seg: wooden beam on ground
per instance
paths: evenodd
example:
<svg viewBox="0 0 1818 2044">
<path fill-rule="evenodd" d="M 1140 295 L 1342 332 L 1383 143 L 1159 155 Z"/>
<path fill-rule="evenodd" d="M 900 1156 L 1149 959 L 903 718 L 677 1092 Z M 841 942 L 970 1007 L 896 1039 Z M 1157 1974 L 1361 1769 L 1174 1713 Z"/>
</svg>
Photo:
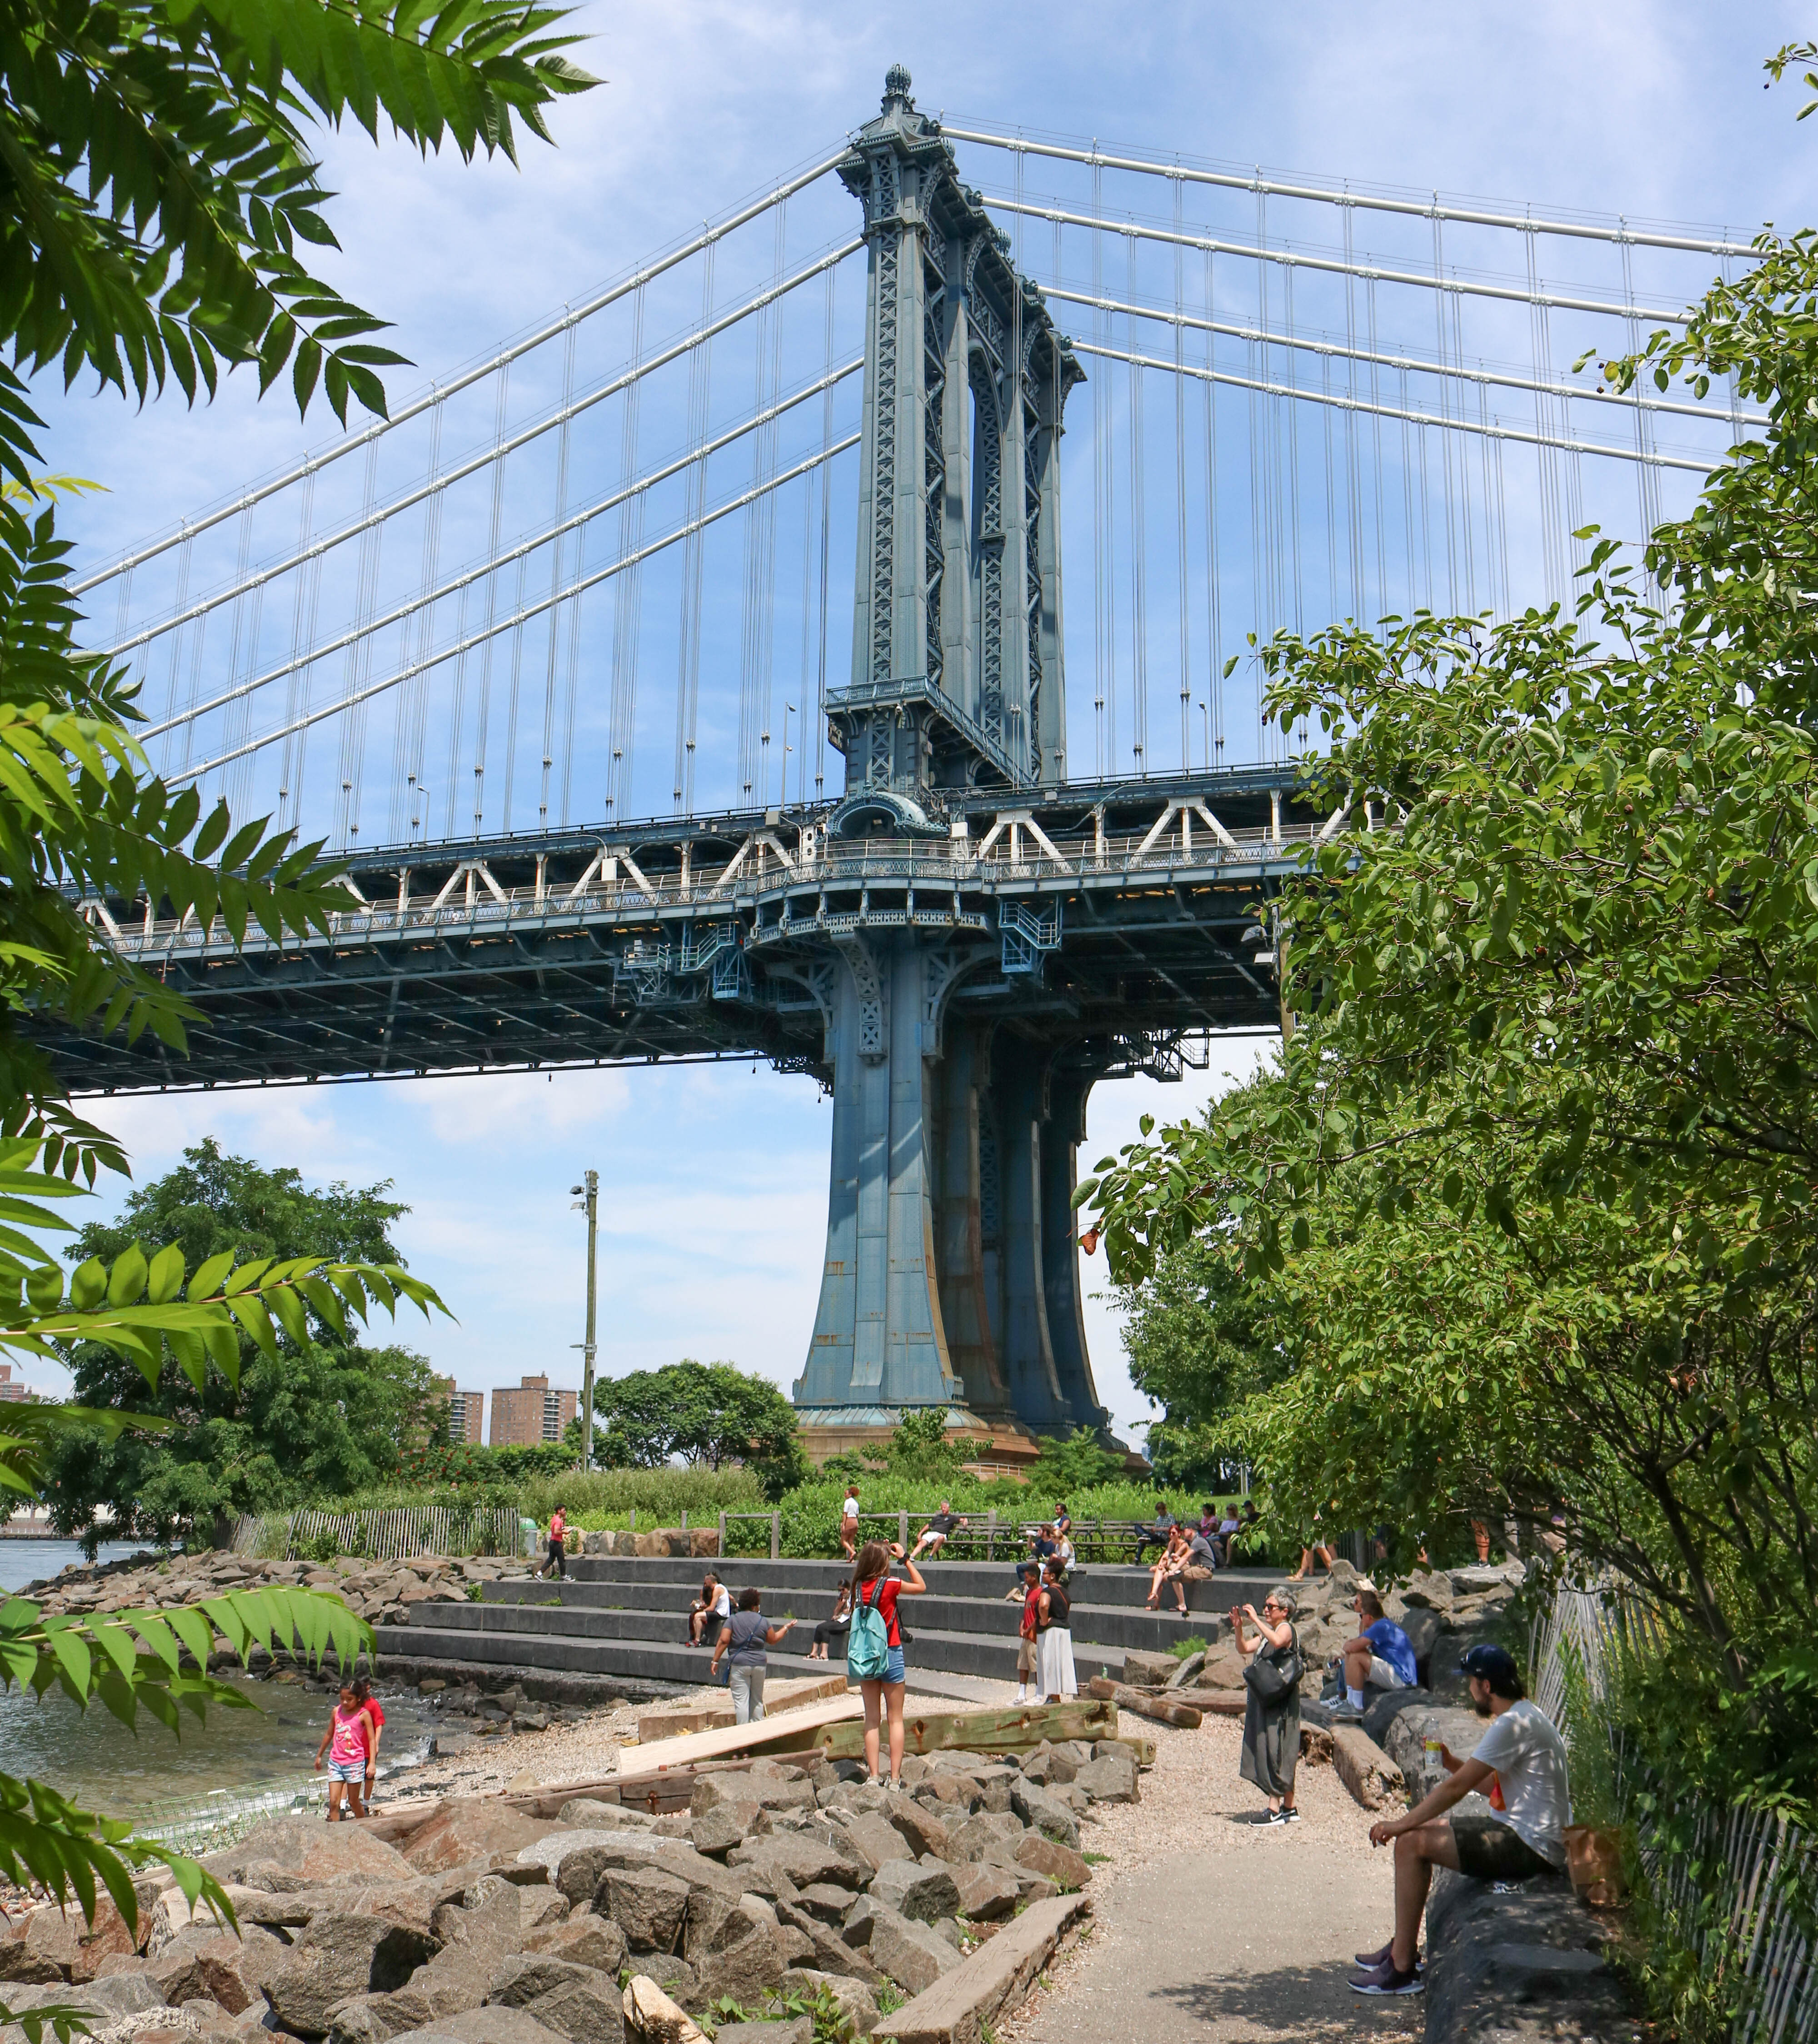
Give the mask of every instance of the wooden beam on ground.
<svg viewBox="0 0 1818 2044">
<path fill-rule="evenodd" d="M 905 1750 L 918 1755 L 944 1750 L 965 1750 L 983 1754 L 1026 1750 L 1047 1741 L 1117 1739 L 1119 1735 L 1117 1709 L 1097 1699 L 1082 1698 L 1055 1705 L 1029 1705 L 1003 1711 L 955 1714 L 905 1711 Z M 858 1758 L 863 1752 L 863 1726 L 855 1719 L 817 1727 L 802 1743 L 828 1759 Z M 777 1758 L 786 1758 L 786 1750 L 778 1748 Z"/>
<path fill-rule="evenodd" d="M 1201 1724 L 1203 1716 L 1198 1708 L 1173 1700 L 1159 1692 L 1153 1693 L 1131 1688 L 1101 1676 L 1092 1677 L 1088 1685 L 1090 1695 L 1143 1717 L 1179 1728 L 1196 1729 Z"/>
</svg>

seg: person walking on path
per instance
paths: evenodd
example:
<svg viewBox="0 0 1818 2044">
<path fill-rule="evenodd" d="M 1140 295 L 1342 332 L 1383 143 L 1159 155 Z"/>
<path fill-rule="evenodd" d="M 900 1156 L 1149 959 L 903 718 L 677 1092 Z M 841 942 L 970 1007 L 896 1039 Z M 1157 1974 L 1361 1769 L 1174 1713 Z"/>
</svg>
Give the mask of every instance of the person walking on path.
<svg viewBox="0 0 1818 2044">
<path fill-rule="evenodd" d="M 859 1520 L 859 1502 L 855 1487 L 849 1485 L 843 1501 L 839 1537 L 844 1558 L 849 1562 L 854 1561 L 858 1539 Z"/>
<path fill-rule="evenodd" d="M 1440 1758 L 1450 1776 L 1405 1815 L 1373 1823 L 1369 1835 L 1372 1846 L 1394 1845 L 1395 1927 L 1390 1942 L 1376 1952 L 1357 1954 L 1363 1972 L 1349 1983 L 1355 1992 L 1372 1997 L 1418 1993 L 1424 1984 L 1416 1959 L 1419 1932 L 1435 1866 L 1447 1866 L 1479 1881 L 1516 1881 L 1564 1869 L 1564 1829 L 1572 1820 L 1566 1744 L 1553 1722 L 1525 1696 L 1516 1663 L 1505 1647 L 1482 1643 L 1467 1651 L 1459 1666 L 1467 1677 L 1473 1708 L 1490 1723 L 1469 1758 L 1462 1761 L 1442 1744 Z M 1498 1815 L 1447 1815 L 1468 1792 L 1485 1788 L 1493 1777 L 1499 1783 L 1505 1808 Z"/>
<path fill-rule="evenodd" d="M 900 1596 L 924 1594 L 927 1586 L 913 1560 L 907 1558 L 901 1543 L 868 1542 L 858 1557 L 852 1582 L 852 1615 L 848 1645 L 848 1681 L 858 1682 L 863 1700 L 865 1762 L 872 1782 L 878 1780 L 880 1719 L 887 1713 L 890 1771 L 886 1785 L 901 1790 L 905 1735 L 903 1716 L 906 1673 L 897 1606 Z M 892 1559 L 903 1562 L 907 1580 L 890 1577 L 889 1570 Z"/>
<path fill-rule="evenodd" d="M 1233 1607 L 1230 1614 L 1235 1644 L 1250 1664 L 1244 1670 L 1247 1699 L 1240 1774 L 1264 1792 L 1269 1801 L 1269 1823 L 1297 1823 L 1294 1782 L 1300 1745 L 1300 1658 L 1293 1620 L 1295 1606 L 1290 1593 L 1278 1589 L 1266 1596 L 1260 1615 L 1253 1606 Z M 1255 1632 L 1247 1631 L 1246 1619 Z"/>
<path fill-rule="evenodd" d="M 1063 1697 L 1078 1694 L 1070 1627 L 1070 1603 L 1063 1586 L 1063 1573 L 1057 1556 L 1044 1565 L 1044 1580 L 1037 1593 L 1036 1630 L 1038 1688 L 1047 1704 L 1059 1704 Z"/>
<path fill-rule="evenodd" d="M 736 1610 L 724 1626 L 711 1657 L 709 1679 L 717 1676 L 722 1654 L 728 1657 L 729 1689 L 737 1724 L 761 1721 L 764 1717 L 763 1689 L 767 1662 L 766 1646 L 780 1643 L 797 1621 L 791 1616 L 773 1627 L 760 1612 L 761 1593 L 755 1585 L 741 1591 Z"/>
<path fill-rule="evenodd" d="M 372 1692 L 369 1681 L 364 1677 L 356 1677 L 355 1689 L 356 1700 L 367 1713 L 371 1726 L 371 1736 L 367 1753 L 364 1774 L 364 1800 L 366 1807 L 362 1815 L 370 1813 L 374 1797 L 378 1754 L 386 1721 L 382 1707 Z"/>
<path fill-rule="evenodd" d="M 565 1580 L 565 1538 L 567 1526 L 565 1511 L 559 1502 L 553 1510 L 549 1524 L 546 1565 L 544 1570 L 538 1572 L 540 1580 L 552 1571 L 557 1577 Z"/>
<path fill-rule="evenodd" d="M 327 1822 L 341 1822 L 344 1796 L 354 1819 L 364 1816 L 363 1795 L 368 1754 L 375 1743 L 371 1719 L 352 1682 L 344 1685 L 314 1758 L 314 1772 L 322 1772 L 324 1752 L 329 1754 L 329 1803 Z"/>
</svg>

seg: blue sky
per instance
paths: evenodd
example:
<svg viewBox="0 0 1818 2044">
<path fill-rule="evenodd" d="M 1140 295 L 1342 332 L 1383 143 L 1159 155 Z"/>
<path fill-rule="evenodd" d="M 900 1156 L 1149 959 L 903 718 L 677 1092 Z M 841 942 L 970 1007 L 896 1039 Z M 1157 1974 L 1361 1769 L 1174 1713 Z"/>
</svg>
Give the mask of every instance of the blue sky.
<svg viewBox="0 0 1818 2044">
<path fill-rule="evenodd" d="M 1637 5 L 1188 6 L 923 6 L 900 21 L 839 6 L 621 2 L 579 7 L 580 60 L 607 82 L 552 114 L 557 148 L 525 142 L 520 165 L 432 159 L 348 131 L 324 148 L 343 254 L 325 267 L 348 295 L 390 317 L 414 368 L 394 373 L 398 393 L 467 362 L 826 148 L 872 113 L 886 65 L 907 63 L 922 107 L 959 121 L 1091 136 L 1142 154 L 1180 151 L 1282 171 L 1751 230 L 1763 219 L 1803 225 L 1813 136 L 1793 125 L 1800 88 L 1762 91 L 1761 58 L 1805 26 L 1790 7 Z M 829 1110 L 809 1082 L 742 1066 L 395 1084 L 112 1103 L 106 1113 L 148 1177 L 201 1135 L 317 1179 L 390 1180 L 410 1209 L 399 1243 L 459 1317 L 422 1343 L 467 1386 L 491 1387 L 534 1370 L 578 1379 L 582 1230 L 567 1189 L 590 1163 L 603 1174 L 602 1368 L 648 1367 L 682 1354 L 728 1358 L 786 1383 L 799 1368 L 813 1312 L 824 1219 Z M 209 410 L 43 390 L 52 466 L 102 479 L 112 494 L 75 513 L 68 528 L 93 552 L 113 548 L 292 459 L 326 435 L 235 378 Z M 1085 1161 L 1133 1135 L 1138 1114 L 1190 1112 L 1231 1072 L 1250 1070 L 1263 1047 L 1233 1043 L 1220 1069 L 1173 1089 L 1134 1081 L 1099 1089 Z M 1146 1416 L 1123 1369 L 1113 1319 L 1096 1306 L 1092 1332 L 1101 1390 L 1126 1427 Z"/>
</svg>

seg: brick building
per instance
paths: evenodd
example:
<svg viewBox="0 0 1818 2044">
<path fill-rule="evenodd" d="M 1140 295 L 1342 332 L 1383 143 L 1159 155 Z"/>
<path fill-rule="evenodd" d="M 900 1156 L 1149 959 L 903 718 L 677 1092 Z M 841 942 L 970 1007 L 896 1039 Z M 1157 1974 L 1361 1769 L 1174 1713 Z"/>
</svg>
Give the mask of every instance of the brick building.
<svg viewBox="0 0 1818 2044">
<path fill-rule="evenodd" d="M 489 1443 L 494 1447 L 559 1441 L 578 1410 L 578 1393 L 573 1390 L 551 1389 L 547 1375 L 524 1376 L 520 1388 L 494 1389 Z"/>
<path fill-rule="evenodd" d="M 462 1391 L 456 1389 L 455 1381 L 452 1377 L 438 1381 L 440 1387 L 449 1402 L 448 1438 L 452 1443 L 479 1446 L 482 1441 L 483 1415 L 486 1394 L 483 1391 Z"/>
<path fill-rule="evenodd" d="M 19 1401 L 30 1399 L 32 1396 L 24 1382 L 13 1381 L 12 1364 L 0 1362 L 0 1400 Z"/>
</svg>

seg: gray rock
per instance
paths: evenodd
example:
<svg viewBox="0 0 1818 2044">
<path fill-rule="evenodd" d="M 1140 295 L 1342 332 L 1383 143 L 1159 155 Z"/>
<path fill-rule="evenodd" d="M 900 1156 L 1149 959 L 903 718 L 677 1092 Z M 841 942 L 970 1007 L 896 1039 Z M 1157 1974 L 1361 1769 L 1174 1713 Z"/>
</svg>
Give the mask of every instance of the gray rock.
<svg viewBox="0 0 1818 2044">
<path fill-rule="evenodd" d="M 801 1890 L 798 1905 L 804 1911 L 822 1921 L 836 1924 L 842 1923 L 853 1902 L 851 1891 L 828 1883 L 812 1883 Z"/>
<path fill-rule="evenodd" d="M 945 1862 L 928 1859 L 919 1862 L 894 1862 L 878 1871 L 871 1884 L 867 1898 L 882 1908 L 927 1923 L 957 1912 L 961 1901 L 953 1869 Z"/>
<path fill-rule="evenodd" d="M 1026 1825 L 1077 1852 L 1078 1846 L 1078 1819 L 1063 1802 L 1025 1781 L 1019 1781 L 1011 1789 L 1012 1808 Z"/>
<path fill-rule="evenodd" d="M 609 1869 L 603 1878 L 602 1897 L 605 1913 L 623 1931 L 632 1952 L 669 1952 L 674 1950 L 682 1929 L 690 1892 L 685 1881 L 653 1867 L 643 1869 Z"/>
<path fill-rule="evenodd" d="M 874 1870 L 897 1859 L 914 1859 L 917 1851 L 900 1830 L 880 1812 L 867 1812 L 857 1816 L 846 1828 L 844 1835 L 858 1851 L 863 1854 Z"/>
<path fill-rule="evenodd" d="M 920 1994 L 961 1962 L 958 1952 L 925 1923 L 913 1921 L 886 1908 L 878 1909 L 873 1920 L 867 1951 L 871 1962 L 911 1996 Z"/>
<path fill-rule="evenodd" d="M 431 2026 L 400 2034 L 412 2044 L 558 2044 L 555 2035 L 526 2010 L 502 2007 L 479 2007 L 440 2019 Z"/>
<path fill-rule="evenodd" d="M 774 1828 L 769 1812 L 755 1801 L 721 1800 L 706 1811 L 691 1816 L 690 1828 L 694 1849 L 707 1857 L 721 1858 L 733 1847 L 743 1843 L 748 1836 L 768 1835 Z"/>
<path fill-rule="evenodd" d="M 486 1994 L 487 2004 L 522 2008 L 544 2027 L 574 2044 L 607 2044 L 607 2040 L 623 2038 L 622 1996 L 616 1980 L 594 1969 L 538 1955 L 529 1958 L 514 1957 L 504 1962 Z"/>
<path fill-rule="evenodd" d="M 618 1925 L 588 1909 L 559 1924 L 547 1926 L 526 1936 L 525 1945 L 525 1952 L 543 1954 L 571 1963 L 617 1976 L 625 1959 L 628 1947 L 623 1932 Z"/>
<path fill-rule="evenodd" d="M 809 1949 L 795 1964 L 810 1965 L 816 1970 L 857 1979 L 873 1986 L 882 1984 L 883 1978 L 863 1955 L 859 1948 L 846 1942 L 844 1933 L 829 1929 L 791 1903 L 781 1902 L 777 1904 L 780 1932 L 787 1932 L 800 1936 Z"/>
<path fill-rule="evenodd" d="M 982 1812 L 972 1817 L 954 1834 L 951 1844 L 955 1863 L 985 1860 L 989 1850 L 1002 1846 L 1007 1850 L 1023 1833 L 1024 1827 L 1020 1819 L 1007 1810 L 1001 1812 Z"/>
<path fill-rule="evenodd" d="M 433 1948 L 429 1938 L 373 1916 L 318 1913 L 290 1947 L 280 1949 L 260 1969 L 259 1984 L 283 2026 L 300 2037 L 320 2037 L 327 2032 L 333 2010 L 342 2002 L 365 1993 L 383 1993 L 403 1987 Z"/>
<path fill-rule="evenodd" d="M 786 1972 L 782 1985 L 785 1995 L 799 1994 L 812 2003 L 824 1989 L 838 2004 L 855 2038 L 870 2037 L 879 2021 L 878 2004 L 865 1984 L 855 1979 L 810 1969 L 790 1969 Z"/>
<path fill-rule="evenodd" d="M 1169 1677 L 1164 1686 L 1170 1689 L 1178 1688 L 1192 1681 L 1203 1666 L 1206 1658 L 1205 1650 L 1197 1650 L 1182 1659 L 1174 1673 Z"/>
<path fill-rule="evenodd" d="M 820 1881 L 857 1890 L 870 1875 L 856 1849 L 850 1859 L 831 1845 L 811 1838 L 781 1834 L 750 1841 L 728 1853 L 728 1865 L 732 1870 L 781 1871 L 798 1889 Z"/>
<path fill-rule="evenodd" d="M 996 1922 L 1013 1915 L 1022 1893 L 1018 1875 L 1006 1868 L 975 1865 L 958 1869 L 961 1911 L 972 1922 Z"/>
<path fill-rule="evenodd" d="M 1436 1880 L 1428 1915 L 1428 2033 L 1465 2044 L 1489 2044 L 1491 2038 L 1527 2044 L 1568 2036 L 1587 2044 L 1628 2044 L 1639 2027 L 1621 1981 L 1602 1958 L 1603 1928 L 1577 1902 L 1563 1875 L 1524 1881 L 1514 1892 L 1497 1894 L 1491 1885 L 1443 1870 Z"/>
<path fill-rule="evenodd" d="M 1072 1786 L 1085 1795 L 1090 1802 L 1134 1803 L 1140 1800 L 1135 1759 L 1126 1752 L 1090 1761 L 1077 1773 Z"/>
<path fill-rule="evenodd" d="M 759 2021 L 720 2025 L 716 2033 L 716 2044 L 813 2044 L 814 2024 L 812 2016 L 805 2015 L 793 2019 L 768 2021 Z"/>
</svg>

